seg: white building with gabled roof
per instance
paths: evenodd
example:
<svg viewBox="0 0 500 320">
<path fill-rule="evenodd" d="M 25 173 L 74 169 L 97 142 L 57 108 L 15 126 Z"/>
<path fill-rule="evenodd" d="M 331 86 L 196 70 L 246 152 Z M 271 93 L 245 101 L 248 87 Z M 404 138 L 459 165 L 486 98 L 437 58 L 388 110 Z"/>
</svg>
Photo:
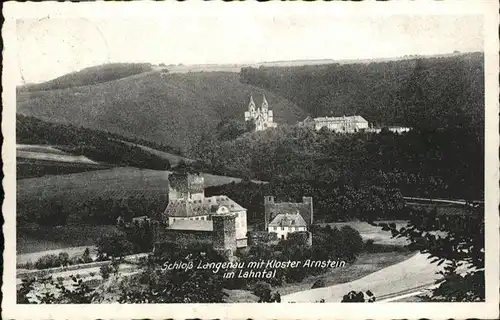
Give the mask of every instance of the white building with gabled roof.
<svg viewBox="0 0 500 320">
<path fill-rule="evenodd" d="M 287 239 L 289 233 L 299 232 L 303 231 L 307 231 L 307 224 L 299 212 L 298 210 L 296 213 L 285 213 L 277 214 L 272 221 L 268 224 L 268 232 L 277 234 L 278 239 Z"/>
</svg>

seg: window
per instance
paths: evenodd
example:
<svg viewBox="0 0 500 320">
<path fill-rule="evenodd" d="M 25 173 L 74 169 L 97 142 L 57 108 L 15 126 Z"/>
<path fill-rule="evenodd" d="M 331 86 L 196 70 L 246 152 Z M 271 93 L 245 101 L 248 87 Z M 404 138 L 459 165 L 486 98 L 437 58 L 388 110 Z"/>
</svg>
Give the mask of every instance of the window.
<svg viewBox="0 0 500 320">
<path fill-rule="evenodd" d="M 281 227 L 281 230 L 284 231 L 286 229 L 283 227 Z"/>
<path fill-rule="evenodd" d="M 274 227 L 274 231 L 278 230 L 277 229 L 277 227 Z"/>
</svg>

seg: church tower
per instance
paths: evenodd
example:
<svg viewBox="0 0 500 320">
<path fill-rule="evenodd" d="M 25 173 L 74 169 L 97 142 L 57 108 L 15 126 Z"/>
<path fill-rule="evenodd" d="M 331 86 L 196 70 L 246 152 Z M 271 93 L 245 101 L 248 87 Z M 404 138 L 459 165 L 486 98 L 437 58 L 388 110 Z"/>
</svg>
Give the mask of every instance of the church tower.
<svg viewBox="0 0 500 320">
<path fill-rule="evenodd" d="M 249 110 L 251 114 L 254 114 L 255 113 L 256 107 L 255 102 L 254 104 L 253 96 L 250 97 Z"/>
<path fill-rule="evenodd" d="M 250 96 L 250 100 L 248 108 L 248 111 L 245 112 L 245 121 L 248 121 L 252 119 L 256 116 L 256 106 L 255 104 L 252 96 Z"/>
<path fill-rule="evenodd" d="M 263 113 L 267 115 L 268 109 L 269 106 L 267 101 L 265 95 L 263 95 L 262 110 Z"/>
</svg>

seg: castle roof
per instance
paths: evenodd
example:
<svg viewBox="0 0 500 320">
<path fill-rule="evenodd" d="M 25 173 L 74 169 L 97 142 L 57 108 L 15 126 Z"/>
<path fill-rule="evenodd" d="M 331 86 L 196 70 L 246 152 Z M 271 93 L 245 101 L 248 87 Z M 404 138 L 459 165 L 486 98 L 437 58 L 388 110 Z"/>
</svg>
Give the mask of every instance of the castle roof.
<svg viewBox="0 0 500 320">
<path fill-rule="evenodd" d="M 206 215 L 216 213 L 218 209 L 222 206 L 226 207 L 231 212 L 237 212 L 247 210 L 241 206 L 227 196 L 221 195 L 223 196 L 218 196 L 206 197 L 200 200 L 184 199 L 170 200 L 164 213 L 168 216 L 175 217 L 186 217 Z"/>
<path fill-rule="evenodd" d="M 182 230 L 203 231 L 213 231 L 213 222 L 208 220 L 178 220 L 174 222 L 169 226 L 169 229 L 174 230 Z"/>
<path fill-rule="evenodd" d="M 298 212 L 294 214 L 279 214 L 273 219 L 269 225 L 269 226 L 274 227 L 306 227 L 307 225 L 305 221 L 301 215 Z"/>
</svg>

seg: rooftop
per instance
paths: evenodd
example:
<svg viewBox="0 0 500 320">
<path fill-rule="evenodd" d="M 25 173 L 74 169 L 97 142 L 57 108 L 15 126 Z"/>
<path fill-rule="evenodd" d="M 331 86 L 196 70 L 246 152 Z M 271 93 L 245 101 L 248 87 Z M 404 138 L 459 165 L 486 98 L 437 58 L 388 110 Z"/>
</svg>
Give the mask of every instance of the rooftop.
<svg viewBox="0 0 500 320">
<path fill-rule="evenodd" d="M 319 122 L 319 121 L 338 122 L 343 122 L 347 121 L 352 122 L 368 122 L 364 118 L 358 115 L 353 116 L 333 117 L 322 117 L 314 118 L 314 121 Z"/>
<path fill-rule="evenodd" d="M 298 212 L 294 214 L 279 214 L 273 219 L 269 225 L 269 226 L 274 227 L 274 226 L 285 227 L 303 227 L 307 226 L 306 222 L 305 221 L 299 213 Z"/>
<path fill-rule="evenodd" d="M 169 227 L 169 229 L 174 230 L 182 230 L 203 231 L 213 231 L 213 222 L 208 220 L 180 220 L 173 222 Z"/>
<path fill-rule="evenodd" d="M 208 197 L 198 200 L 194 200 L 178 199 L 169 201 L 166 209 L 165 210 L 165 214 L 172 217 L 179 217 L 196 216 L 207 215 L 211 213 L 214 213 L 222 206 L 226 207 L 230 212 L 237 212 L 247 210 L 231 199 L 223 195 L 221 196 L 216 196 Z"/>
</svg>

